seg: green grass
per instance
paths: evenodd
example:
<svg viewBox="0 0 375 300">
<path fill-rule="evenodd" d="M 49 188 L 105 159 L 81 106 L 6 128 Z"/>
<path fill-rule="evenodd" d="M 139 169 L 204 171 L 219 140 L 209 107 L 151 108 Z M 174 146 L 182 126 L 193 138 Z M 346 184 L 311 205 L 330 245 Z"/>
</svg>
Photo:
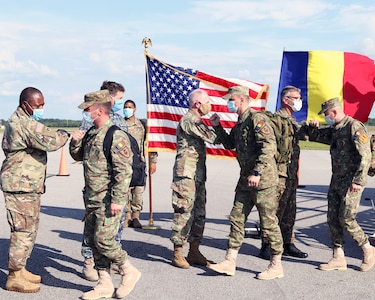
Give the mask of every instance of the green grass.
<svg viewBox="0 0 375 300">
<path fill-rule="evenodd" d="M 329 150 L 329 145 L 324 144 L 315 142 L 305 141 L 301 141 L 299 142 L 301 150 Z"/>
</svg>

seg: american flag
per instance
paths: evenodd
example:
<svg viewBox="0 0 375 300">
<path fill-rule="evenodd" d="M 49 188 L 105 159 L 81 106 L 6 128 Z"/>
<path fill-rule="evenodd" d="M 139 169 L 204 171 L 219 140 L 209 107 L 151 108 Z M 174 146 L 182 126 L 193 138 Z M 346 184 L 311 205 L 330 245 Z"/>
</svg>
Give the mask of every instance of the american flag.
<svg viewBox="0 0 375 300">
<path fill-rule="evenodd" d="M 184 114 L 188 111 L 189 105 L 188 97 L 190 92 L 195 89 L 200 88 L 206 91 L 210 97 L 210 101 L 212 105 L 212 112 L 202 118 L 203 122 L 210 126 L 209 118 L 213 113 L 217 113 L 220 117 L 222 126 L 229 132 L 232 127 L 237 123 L 237 114 L 229 112 L 227 108 L 227 101 L 222 99 L 222 96 L 226 94 L 229 87 L 240 85 L 246 86 L 250 89 L 251 107 L 257 110 L 264 110 L 266 106 L 269 92 L 269 86 L 245 80 L 235 79 L 229 79 L 216 76 L 197 70 L 169 65 L 159 60 L 145 52 L 146 58 L 147 104 L 148 133 L 147 137 L 148 141 L 148 152 L 168 151 L 176 149 L 176 129 L 179 121 Z M 221 145 L 215 145 L 207 144 L 207 154 L 212 156 L 225 157 L 236 157 L 235 152 L 231 150 L 227 150 Z"/>
</svg>

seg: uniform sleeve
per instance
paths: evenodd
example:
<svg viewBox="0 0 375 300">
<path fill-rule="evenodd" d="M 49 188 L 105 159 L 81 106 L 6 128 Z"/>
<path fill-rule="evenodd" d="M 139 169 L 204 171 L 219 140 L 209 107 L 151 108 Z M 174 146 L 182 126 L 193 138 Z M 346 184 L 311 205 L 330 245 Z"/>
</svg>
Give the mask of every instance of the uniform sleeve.
<svg viewBox="0 0 375 300">
<path fill-rule="evenodd" d="M 191 122 L 191 120 L 187 120 L 182 122 L 181 124 L 181 128 L 188 134 L 196 137 L 202 139 L 202 140 L 211 144 L 218 144 L 219 142 L 218 138 L 214 130 L 209 129 L 208 126 L 203 123 L 200 119 L 196 119 L 195 121 Z"/>
<path fill-rule="evenodd" d="M 62 147 L 68 141 L 69 135 L 66 131 L 60 130 L 55 130 L 48 127 L 36 121 L 31 119 L 29 123 L 26 127 L 26 138 L 28 142 L 28 147 L 31 148 L 40 150 L 48 152 L 55 151 Z"/>
<path fill-rule="evenodd" d="M 267 167 L 270 165 L 270 161 L 275 161 L 275 156 L 277 149 L 275 136 L 272 128 L 270 124 L 270 120 L 263 114 L 254 114 L 253 121 L 256 143 L 259 150 L 259 154 L 256 160 L 254 171 L 257 171 L 262 174 L 263 177 L 267 177 L 267 171 L 273 171 L 272 169 Z"/>
<path fill-rule="evenodd" d="M 71 140 L 69 146 L 69 151 L 72 158 L 76 161 L 82 161 L 83 159 L 83 140 L 77 141 L 79 142 Z"/>
<path fill-rule="evenodd" d="M 223 145 L 225 149 L 235 149 L 235 145 L 234 132 L 235 132 L 234 127 L 229 134 L 225 131 L 221 124 L 218 125 L 213 127 L 216 134 L 218 138 L 218 142 L 222 144 Z"/>
<path fill-rule="evenodd" d="M 310 126 L 308 128 L 308 132 L 309 140 L 329 145 L 331 144 L 332 136 L 332 132 L 333 128 L 331 126 L 327 127 L 325 127 L 315 128 Z"/>
<path fill-rule="evenodd" d="M 112 176 L 113 183 L 111 195 L 112 203 L 123 205 L 126 201 L 128 196 L 129 190 L 132 174 L 132 167 L 133 153 L 132 153 L 129 139 L 125 133 L 117 129 L 114 133 L 112 147 L 111 145 L 112 165 Z"/>
<path fill-rule="evenodd" d="M 351 130 L 352 132 L 352 137 L 355 148 L 357 151 L 360 158 L 360 162 L 356 171 L 353 178 L 353 183 L 358 184 L 362 186 L 365 186 L 367 182 L 367 175 L 371 160 L 371 154 L 370 143 L 367 131 L 364 125 L 357 121 L 353 123 Z"/>
</svg>

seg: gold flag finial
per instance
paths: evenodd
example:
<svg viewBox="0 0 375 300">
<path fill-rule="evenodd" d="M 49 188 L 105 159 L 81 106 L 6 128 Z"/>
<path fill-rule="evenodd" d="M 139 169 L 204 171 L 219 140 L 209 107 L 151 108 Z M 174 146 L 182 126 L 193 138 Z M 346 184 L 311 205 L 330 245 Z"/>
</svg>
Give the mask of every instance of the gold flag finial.
<svg viewBox="0 0 375 300">
<path fill-rule="evenodd" d="M 152 42 L 150 38 L 146 37 L 144 38 L 143 38 L 142 42 L 143 46 L 144 44 L 145 52 L 147 52 L 147 48 L 150 46 L 152 46 Z"/>
</svg>

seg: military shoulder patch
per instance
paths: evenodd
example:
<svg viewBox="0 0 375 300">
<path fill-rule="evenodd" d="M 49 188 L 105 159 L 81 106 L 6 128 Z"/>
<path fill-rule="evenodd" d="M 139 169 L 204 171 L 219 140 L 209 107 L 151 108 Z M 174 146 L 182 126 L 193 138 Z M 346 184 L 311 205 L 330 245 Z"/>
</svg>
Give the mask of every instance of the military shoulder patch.
<svg viewBox="0 0 375 300">
<path fill-rule="evenodd" d="M 259 121 L 258 121 L 254 129 L 257 133 L 258 132 L 261 131 L 265 124 L 266 123 L 262 120 L 261 120 Z"/>
<path fill-rule="evenodd" d="M 369 138 L 366 132 L 363 129 L 359 129 L 355 131 L 353 138 L 358 140 L 363 143 L 367 143 L 369 140 Z"/>
</svg>

